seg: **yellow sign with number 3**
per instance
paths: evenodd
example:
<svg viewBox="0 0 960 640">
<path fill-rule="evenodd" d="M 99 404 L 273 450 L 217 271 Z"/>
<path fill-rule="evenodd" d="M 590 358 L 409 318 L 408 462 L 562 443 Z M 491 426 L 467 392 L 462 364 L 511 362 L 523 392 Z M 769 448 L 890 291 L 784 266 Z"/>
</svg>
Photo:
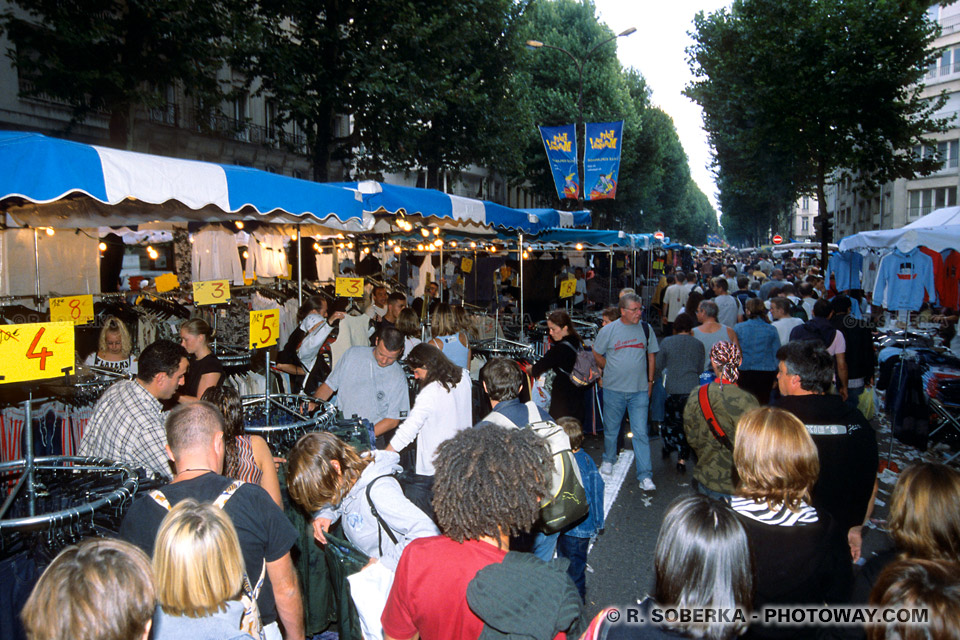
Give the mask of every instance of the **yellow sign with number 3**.
<svg viewBox="0 0 960 640">
<path fill-rule="evenodd" d="M 364 283 L 363 278 L 354 278 L 336 277 L 335 294 L 339 297 L 363 297 L 364 291 Z"/>
<path fill-rule="evenodd" d="M 50 298 L 50 313 L 52 322 L 70 322 L 77 325 L 90 323 L 94 318 L 93 295 L 81 295 L 79 296 L 74 296 L 54 298 Z"/>
<path fill-rule="evenodd" d="M 74 322 L 35 323 L 14 325 L 0 325 L 0 384 L 54 378 L 73 372 L 75 360 Z"/>
<path fill-rule="evenodd" d="M 210 305 L 223 303 L 230 300 L 231 296 L 229 280 L 218 280 L 194 282 L 193 286 L 194 302 L 198 305 Z"/>
<path fill-rule="evenodd" d="M 250 312 L 249 337 L 250 335 L 249 348 L 252 349 L 267 347 L 277 344 L 279 333 L 279 310 L 275 309 L 268 310 L 258 310 Z"/>
</svg>

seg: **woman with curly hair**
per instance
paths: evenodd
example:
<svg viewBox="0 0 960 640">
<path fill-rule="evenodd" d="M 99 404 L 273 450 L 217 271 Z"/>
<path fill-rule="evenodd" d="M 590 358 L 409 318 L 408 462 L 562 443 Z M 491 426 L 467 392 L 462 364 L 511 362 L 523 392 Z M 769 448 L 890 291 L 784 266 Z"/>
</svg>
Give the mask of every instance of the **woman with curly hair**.
<svg viewBox="0 0 960 640">
<path fill-rule="evenodd" d="M 224 425 L 224 443 L 225 451 L 223 471 L 224 476 L 260 485 L 282 509 L 283 505 L 277 473 L 272 454 L 266 442 L 261 436 L 245 434 L 241 399 L 238 391 L 230 387 L 211 387 L 205 391 L 201 399 L 214 405 L 222 414 Z"/>
<path fill-rule="evenodd" d="M 811 490 L 818 476 L 820 467 L 817 448 L 803 423 L 791 413 L 776 408 L 762 407 L 744 414 L 738 422 L 733 457 L 740 481 L 731 505 L 746 530 L 755 561 L 756 583 L 755 607 L 782 604 L 838 604 L 847 602 L 852 584 L 852 570 L 846 535 L 827 512 L 811 507 Z M 755 637 L 783 636 L 782 629 L 759 626 L 751 630 Z M 816 629 L 794 627 L 789 629 L 791 637 L 814 637 Z"/>
<path fill-rule="evenodd" d="M 114 316 L 107 316 L 100 331 L 97 350 L 90 354 L 84 361 L 84 366 L 91 366 L 127 374 L 137 374 L 136 358 L 132 355 L 132 339 L 128 330 L 124 323 Z"/>
<path fill-rule="evenodd" d="M 554 563 L 547 564 L 527 553 L 509 553 L 510 536 L 529 530 L 539 515 L 539 502 L 547 493 L 552 464 L 548 449 L 541 439 L 528 429 L 506 429 L 492 424 L 462 431 L 437 447 L 434 506 L 443 535 L 415 540 L 403 552 L 381 621 L 387 638 L 478 638 L 483 633 L 523 633 L 531 637 L 555 637 L 560 631 L 577 638 L 581 626 L 579 593 L 566 572 Z"/>
</svg>

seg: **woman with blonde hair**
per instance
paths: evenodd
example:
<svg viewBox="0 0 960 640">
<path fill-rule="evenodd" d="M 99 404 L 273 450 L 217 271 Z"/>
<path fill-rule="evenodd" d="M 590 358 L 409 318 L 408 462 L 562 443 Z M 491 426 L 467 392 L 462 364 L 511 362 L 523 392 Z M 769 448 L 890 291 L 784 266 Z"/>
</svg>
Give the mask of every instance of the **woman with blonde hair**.
<svg viewBox="0 0 960 640">
<path fill-rule="evenodd" d="M 884 568 L 896 560 L 930 560 L 960 563 L 960 472 L 941 464 L 923 462 L 902 470 L 891 496 L 888 523 L 890 536 L 894 546 L 879 553 L 865 562 L 856 579 L 852 601 L 858 603 L 867 603 L 870 592 Z"/>
<path fill-rule="evenodd" d="M 217 506 L 187 498 L 177 503 L 163 519 L 157 534 L 153 563 L 158 605 L 154 621 L 153 640 L 182 640 L 186 638 L 201 638 L 213 640 L 239 640 L 260 636 L 259 615 L 251 598 L 249 583 L 244 573 L 244 563 L 236 531 L 228 515 Z"/>
<path fill-rule="evenodd" d="M 213 330 L 207 322 L 200 318 L 193 318 L 181 324 L 180 329 L 181 344 L 190 356 L 189 367 L 183 383 L 179 390 L 179 403 L 185 403 L 196 402 L 208 388 L 222 384 L 225 378 L 225 372 L 221 364 L 212 351 Z"/>
<path fill-rule="evenodd" d="M 132 341 L 129 331 L 123 322 L 114 316 L 107 316 L 100 331 L 97 350 L 89 355 L 84 361 L 84 366 L 91 366 L 127 374 L 135 374 L 137 370 L 136 358 L 132 354 Z"/>
<path fill-rule="evenodd" d="M 730 504 L 746 530 L 755 559 L 756 585 L 755 605 L 845 603 L 849 597 L 852 580 L 852 569 L 845 535 L 826 511 L 819 511 L 812 506 L 810 493 L 819 473 L 818 451 L 803 423 L 790 413 L 776 408 L 762 407 L 747 412 L 738 421 L 733 456 L 740 483 Z M 758 627 L 751 630 L 760 638 L 777 630 L 769 627 Z M 791 628 L 796 638 L 811 635 L 812 629 Z"/>
<path fill-rule="evenodd" d="M 471 356 L 468 337 L 457 318 L 452 307 L 446 303 L 440 303 L 432 317 L 433 329 L 433 339 L 428 343 L 441 350 L 448 359 L 461 368 L 468 369 Z"/>
<path fill-rule="evenodd" d="M 44 571 L 31 593 L 21 613 L 28 640 L 146 640 L 150 633 L 155 604 L 155 592 L 149 557 L 140 549 L 122 540 L 91 538 L 63 550 Z"/>
</svg>

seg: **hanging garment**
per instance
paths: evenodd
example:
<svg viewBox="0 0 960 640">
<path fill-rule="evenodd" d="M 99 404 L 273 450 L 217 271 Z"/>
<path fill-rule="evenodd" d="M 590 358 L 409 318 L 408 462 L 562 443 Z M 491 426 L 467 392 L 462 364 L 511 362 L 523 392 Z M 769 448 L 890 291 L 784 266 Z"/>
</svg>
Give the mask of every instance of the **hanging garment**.
<svg viewBox="0 0 960 640">
<path fill-rule="evenodd" d="M 315 259 L 316 263 L 317 279 L 321 282 L 329 282 L 335 280 L 333 253 L 331 252 L 325 252 L 316 255 Z"/>
<path fill-rule="evenodd" d="M 941 298 L 941 304 L 950 309 L 957 310 L 960 302 L 960 252 L 953 250 L 947 250 L 942 254 L 944 267 L 944 277 L 943 275 L 944 286 Z"/>
<path fill-rule="evenodd" d="M 352 346 L 369 346 L 370 317 L 364 315 L 354 316 L 348 315 L 339 321 L 339 333 L 336 340 L 331 346 L 332 366 L 335 368 L 341 356 Z"/>
<path fill-rule="evenodd" d="M 881 259 L 879 254 L 871 251 L 864 256 L 862 268 L 862 289 L 867 292 L 872 292 L 874 289 Z"/>
<path fill-rule="evenodd" d="M 860 254 L 853 251 L 845 251 L 830 254 L 826 271 L 824 275 L 825 282 L 829 284 L 831 274 L 835 279 L 837 292 L 861 288 L 861 271 L 863 263 L 863 258 Z"/>
<path fill-rule="evenodd" d="M 931 258 L 934 276 L 934 285 L 937 292 L 938 299 L 945 287 L 943 282 L 944 272 L 943 260 L 940 253 L 926 247 L 922 246 L 918 249 Z M 924 302 L 929 302 L 929 295 L 924 295 Z"/>
<path fill-rule="evenodd" d="M 252 278 L 255 273 L 258 278 L 289 277 L 289 268 L 286 251 L 284 244 L 286 236 L 280 234 L 257 231 L 251 234 L 251 241 L 248 247 L 248 253 L 247 268 L 245 274 L 248 278 Z"/>
<path fill-rule="evenodd" d="M 890 310 L 920 310 L 926 292 L 935 302 L 936 294 L 932 260 L 918 248 L 906 253 L 896 250 L 882 258 L 873 295 L 874 304 L 879 304 Z"/>
<path fill-rule="evenodd" d="M 244 285 L 243 274 L 235 237 L 233 233 L 217 225 L 207 227 L 195 233 L 191 259 L 191 277 L 193 282 L 223 279 L 228 279 L 235 285 Z"/>
</svg>

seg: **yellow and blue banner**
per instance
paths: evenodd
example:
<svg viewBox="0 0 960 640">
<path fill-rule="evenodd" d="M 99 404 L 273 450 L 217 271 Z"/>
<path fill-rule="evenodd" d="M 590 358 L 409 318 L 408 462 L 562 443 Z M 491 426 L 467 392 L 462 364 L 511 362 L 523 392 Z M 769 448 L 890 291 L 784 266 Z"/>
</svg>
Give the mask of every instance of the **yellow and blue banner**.
<svg viewBox="0 0 960 640">
<path fill-rule="evenodd" d="M 615 199 L 622 143 L 623 120 L 620 121 L 603 123 L 587 123 L 585 132 L 586 140 L 584 163 L 584 181 L 586 200 Z"/>
<path fill-rule="evenodd" d="M 539 127 L 557 190 L 559 199 L 578 199 L 580 194 L 580 184 L 577 160 L 576 128 L 574 124 L 553 127 Z"/>
</svg>

